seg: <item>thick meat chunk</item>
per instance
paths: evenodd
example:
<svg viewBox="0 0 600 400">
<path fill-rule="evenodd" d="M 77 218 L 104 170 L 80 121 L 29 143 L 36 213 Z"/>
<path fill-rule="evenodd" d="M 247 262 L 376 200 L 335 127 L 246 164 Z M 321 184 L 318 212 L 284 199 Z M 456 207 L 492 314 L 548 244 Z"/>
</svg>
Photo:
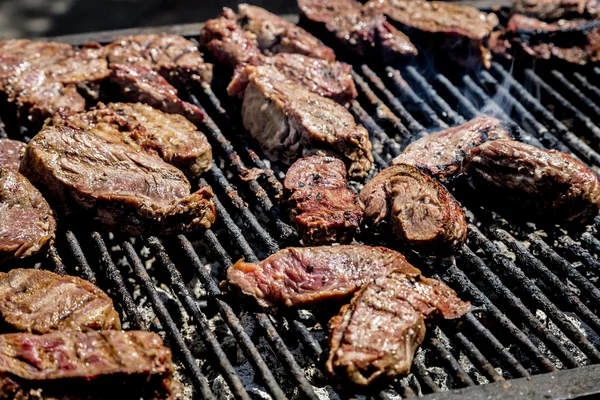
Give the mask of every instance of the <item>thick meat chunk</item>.
<svg viewBox="0 0 600 400">
<path fill-rule="evenodd" d="M 473 7 L 438 1 L 414 0 L 370 0 L 366 6 L 371 7 L 385 14 L 395 26 L 410 36 L 411 40 L 419 46 L 430 49 L 435 54 L 442 52 L 459 65 L 467 66 L 482 65 L 487 68 L 490 64 L 491 56 L 486 47 L 490 34 L 499 21 L 494 13 L 486 14 Z"/>
<path fill-rule="evenodd" d="M 384 276 L 395 270 L 418 275 L 420 271 L 407 262 L 403 255 L 388 248 L 353 245 L 330 246 L 295 248 L 287 248 L 272 255 L 258 264 L 247 263 L 241 260 L 227 270 L 227 281 L 246 294 L 254 297 L 261 306 L 306 306 L 328 301 L 345 299 L 371 279 Z"/>
<path fill-rule="evenodd" d="M 237 77 L 246 83 L 242 107 L 242 119 L 245 127 L 260 144 L 266 156 L 273 161 L 278 161 L 288 165 L 298 158 L 320 150 L 330 153 L 342 159 L 347 166 L 350 177 L 358 178 L 365 177 L 372 166 L 371 144 L 366 129 L 356 123 L 347 109 L 332 100 L 319 96 L 291 81 L 272 66 L 253 66 L 247 65 Z"/>
<path fill-rule="evenodd" d="M 22 175 L 11 169 L 0 168 L 0 262 L 8 258 L 23 258 L 31 256 L 39 252 L 49 242 L 53 240 L 56 227 L 56 223 L 51 208 L 38 190 Z"/>
<path fill-rule="evenodd" d="M 405 164 L 398 164 L 385 169 L 378 174 L 364 186 L 360 194 L 360 199 L 365 206 L 365 216 L 373 220 L 375 224 L 389 219 L 393 231 L 401 242 L 416 249 L 436 251 L 440 253 L 447 253 L 462 245 L 466 239 L 467 227 L 464 213 L 459 204 L 446 189 L 431 178 L 412 166 Z"/>
<path fill-rule="evenodd" d="M 101 290 L 88 281 L 73 276 L 60 276 L 48 271 L 29 269 L 14 269 L 7 273 L 0 273 L 0 322 L 5 331 L 24 331 L 36 333 L 46 333 L 57 330 L 97 330 L 120 329 L 121 326 L 118 313 L 114 309 L 112 300 Z"/>
<path fill-rule="evenodd" d="M 559 223 L 564 222 L 583 223 L 591 221 L 600 211 L 600 182 L 597 176 L 581 162 L 566 154 L 553 150 L 544 150 L 516 141 L 501 140 L 485 143 L 471 150 L 465 159 L 465 173 L 471 185 L 479 195 L 483 195 L 505 206 L 509 205 L 511 210 L 525 210 L 527 217 L 537 217 L 543 221 Z"/>
<path fill-rule="evenodd" d="M 19 168 L 21 158 L 24 152 L 26 145 L 24 142 L 14 140 L 6 139 L 0 139 L 0 168 L 8 169 L 17 172 Z"/>
<path fill-rule="evenodd" d="M 19 333 L 0 335 L 0 394 L 2 398 L 21 399 L 40 399 L 67 400 L 81 399 L 122 400 L 135 398 L 173 400 L 183 398 L 180 385 L 172 380 L 173 368 L 170 349 L 166 348 L 158 335 L 150 332 L 136 331 L 94 331 L 84 332 L 70 331 L 36 335 L 28 333 Z"/>
<path fill-rule="evenodd" d="M 469 311 L 470 304 L 461 301 L 453 290 L 440 281 L 415 275 L 395 271 L 385 277 L 376 277 L 355 294 L 350 304 L 343 307 L 338 315 L 330 320 L 330 355 L 326 365 L 327 371 L 361 386 L 367 386 L 378 380 L 388 380 L 409 373 L 415 351 L 425 337 L 425 326 L 424 319 L 436 314 L 447 319 L 460 317 Z"/>
<path fill-rule="evenodd" d="M 514 0 L 513 5 L 512 12 L 543 20 L 552 21 L 567 18 L 577 18 L 594 19 L 600 16 L 600 3 L 596 0 Z"/>
<path fill-rule="evenodd" d="M 203 188 L 190 195 L 190 185 L 184 174 L 155 155 L 149 154 L 123 142 L 121 137 L 115 137 L 112 141 L 91 131 L 77 130 L 67 127 L 46 127 L 28 144 L 20 170 L 41 189 L 57 208 L 70 209 L 74 204 L 96 214 L 102 222 L 115 231 L 131 234 L 157 233 L 164 234 L 210 227 L 215 220 L 215 210 L 212 200 L 213 194 L 211 188 Z"/>
<path fill-rule="evenodd" d="M 262 8 L 245 4 L 238 5 L 239 22 L 242 28 L 247 31 L 251 32 L 256 38 L 258 45 L 262 52 L 268 55 L 273 55 L 279 53 L 296 53 L 329 61 L 335 61 L 335 55 L 333 50 L 325 46 L 316 38 L 305 30 L 290 22 Z"/>
<path fill-rule="evenodd" d="M 417 55 L 418 51 L 408 37 L 390 24 L 382 13 L 370 7 L 366 7 L 354 0 L 298 0 L 301 17 L 301 21 L 316 28 L 324 30 L 333 40 L 357 55 L 381 60 L 385 62 L 392 62 L 400 60 L 408 60 Z"/>
<path fill-rule="evenodd" d="M 290 210 L 290 217 L 297 229 L 305 245 L 316 245 L 337 242 L 349 242 L 359 230 L 363 215 L 363 211 L 355 193 L 348 186 L 347 175 L 344 163 L 333 157 L 316 155 L 306 158 L 299 159 L 287 171 L 283 185 Z"/>
<path fill-rule="evenodd" d="M 212 77 L 212 64 L 205 63 L 195 44 L 181 36 L 166 34 L 141 34 L 122 38 L 104 47 L 109 63 L 118 64 L 132 64 L 156 71 L 170 82 L 177 86 L 188 86 L 205 82 L 211 83 Z"/>
<path fill-rule="evenodd" d="M 218 17 L 206 22 L 200 34 L 200 46 L 207 51 L 216 59 L 218 63 L 223 64 L 231 68 L 248 61 L 253 58 L 262 55 L 254 36 L 244 31 L 238 24 L 238 18 L 234 11 L 229 8 L 224 8 L 222 14 Z"/>
<path fill-rule="evenodd" d="M 519 127 L 513 123 L 502 121 L 492 117 L 485 116 L 476 118 L 464 124 L 433 134 L 428 135 L 412 143 L 397 157 L 393 160 L 393 164 L 407 164 L 412 165 L 443 182 L 452 179 L 461 173 L 461 164 L 467 152 L 474 147 L 486 141 L 505 139 L 511 140 L 519 135 Z"/>
<path fill-rule="evenodd" d="M 52 125 L 57 126 L 63 125 L 84 130 L 92 129 L 99 134 L 109 138 L 122 136 L 124 142 L 137 144 L 146 151 L 157 154 L 168 163 L 173 165 L 185 172 L 188 177 L 197 178 L 201 173 L 210 169 L 212 164 L 212 151 L 207 139 L 203 133 L 197 130 L 196 126 L 180 115 L 166 114 L 147 105 L 139 103 L 111 103 L 107 105 L 101 103 L 91 111 L 63 116 L 55 116 L 52 121 Z"/>
</svg>

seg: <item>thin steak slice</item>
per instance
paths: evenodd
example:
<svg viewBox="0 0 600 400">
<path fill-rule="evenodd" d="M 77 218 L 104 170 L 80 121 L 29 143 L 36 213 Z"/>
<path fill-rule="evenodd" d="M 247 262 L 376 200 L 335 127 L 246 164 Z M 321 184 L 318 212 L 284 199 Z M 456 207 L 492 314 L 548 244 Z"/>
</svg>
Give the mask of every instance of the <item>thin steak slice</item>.
<svg viewBox="0 0 600 400">
<path fill-rule="evenodd" d="M 290 217 L 301 237 L 304 245 L 318 245 L 336 242 L 344 243 L 349 242 L 359 231 L 363 216 L 363 211 L 355 193 L 348 187 L 346 168 L 342 161 L 333 157 L 317 155 L 300 159 L 293 164 L 287 172 L 283 183 L 287 201 L 290 211 Z"/>
<path fill-rule="evenodd" d="M 390 24 L 382 13 L 372 8 L 366 7 L 354 0 L 298 0 L 301 22 L 307 25 L 321 30 L 334 41 L 357 55 L 384 62 L 407 61 L 417 55 L 418 51 L 409 38 Z"/>
<path fill-rule="evenodd" d="M 386 248 L 355 245 L 340 245 L 315 247 L 287 248 L 272 255 L 258 264 L 247 263 L 241 260 L 227 270 L 227 281 L 241 290 L 244 294 L 253 296 L 261 306 L 307 306 L 344 299 L 356 291 L 371 279 L 384 276 L 396 269 L 405 273 L 420 274 L 419 270 L 408 263 L 402 254 Z"/>
<path fill-rule="evenodd" d="M 254 139 L 258 141 L 265 154 L 270 160 L 289 165 L 299 158 L 321 150 L 341 158 L 347 166 L 349 176 L 355 178 L 365 177 L 372 166 L 373 160 L 368 134 L 365 128 L 357 124 L 348 110 L 334 101 L 320 96 L 293 82 L 272 66 L 254 66 L 246 65 L 237 77 L 247 83 L 245 87 L 242 108 L 242 119 L 245 127 Z"/>
<path fill-rule="evenodd" d="M 464 158 L 470 149 L 484 142 L 501 139 L 512 139 L 519 136 L 519 128 L 516 124 L 485 116 L 476 118 L 466 123 L 437 133 L 431 134 L 411 143 L 400 155 L 393 160 L 393 164 L 408 164 L 416 167 L 442 182 L 451 180 L 461 173 L 461 165 Z"/>
<path fill-rule="evenodd" d="M 435 251 L 442 254 L 448 253 L 461 246 L 466 239 L 467 229 L 465 215 L 459 204 L 445 188 L 434 180 L 414 167 L 406 164 L 398 164 L 385 169 L 378 174 L 364 186 L 360 194 L 360 200 L 365 206 L 365 216 L 371 219 L 375 225 L 382 221 L 390 221 L 392 230 L 401 242 L 418 250 L 427 251 Z"/>
<path fill-rule="evenodd" d="M 377 277 L 365 285 L 353 297 L 351 303 L 342 307 L 340 313 L 330 321 L 330 354 L 325 369 L 333 375 L 344 378 L 357 385 L 366 386 L 381 380 L 389 380 L 409 373 L 415 351 L 425 336 L 425 319 L 437 314 L 446 319 L 458 318 L 469 311 L 471 305 L 460 300 L 454 291 L 441 282 L 434 279 L 422 277 L 418 274 L 407 274 L 400 271 L 395 271 L 384 277 Z"/>
<path fill-rule="evenodd" d="M 55 400 L 94 399 L 101 400 L 148 399 L 183 400 L 180 384 L 173 384 L 173 367 L 170 350 L 164 346 L 160 337 L 155 333 L 140 331 L 119 331 L 111 330 L 80 332 L 75 331 L 55 332 L 39 335 L 24 333 L 17 333 L 0 335 L 0 397 L 15 399 L 51 399 Z"/>
<path fill-rule="evenodd" d="M 18 172 L 20 161 L 26 145 L 24 142 L 14 140 L 6 139 L 0 139 L 0 168 L 3 168 Z"/>
<path fill-rule="evenodd" d="M 513 3 L 512 12 L 547 21 L 555 21 L 561 19 L 571 19 L 575 18 L 594 19 L 600 17 L 600 3 L 596 0 L 515 0 Z"/>
<path fill-rule="evenodd" d="M 0 273 L 0 323 L 5 331 L 25 331 L 41 334 L 53 331 L 76 330 L 84 331 L 89 330 L 104 330 L 115 329 L 119 330 L 121 326 L 118 313 L 114 309 L 112 300 L 104 292 L 88 281 L 72 276 L 60 276 L 48 271 L 32 269 L 14 269 L 7 273 Z"/>
<path fill-rule="evenodd" d="M 29 142 L 20 170 L 41 189 L 56 207 L 68 211 L 75 205 L 96 214 L 102 223 L 115 231 L 135 235 L 147 233 L 163 234 L 207 228 L 215 221 L 215 209 L 212 200 L 213 194 L 211 188 L 203 188 L 190 195 L 190 184 L 181 171 L 166 163 L 156 155 L 149 154 L 123 142 L 121 137 L 116 137 L 112 140 L 97 134 L 92 130 L 78 130 L 67 127 L 55 127 L 47 126 Z"/>
<path fill-rule="evenodd" d="M 470 151 L 465 160 L 465 174 L 476 193 L 505 208 L 509 207 L 511 211 L 524 211 L 527 218 L 535 218 L 545 222 L 587 223 L 597 216 L 600 209 L 600 182 L 596 174 L 579 161 L 564 153 L 553 150 L 543 150 L 517 141 L 502 140 L 484 143 Z"/>
<path fill-rule="evenodd" d="M 335 55 L 333 50 L 326 46 L 318 39 L 303 29 L 292 23 L 262 8 L 246 4 L 238 5 L 239 22 L 242 28 L 254 35 L 261 51 L 267 55 L 273 55 L 279 53 L 295 53 L 329 61 L 335 61 Z"/>
<path fill-rule="evenodd" d="M 100 103 L 90 111 L 64 116 L 55 116 L 52 121 L 52 125 L 57 126 L 64 125 L 85 130 L 92 129 L 97 133 L 109 138 L 122 136 L 124 142 L 137 144 L 146 151 L 157 154 L 164 160 L 180 169 L 191 179 L 210 169 L 212 164 L 212 150 L 205 135 L 196 128 L 197 127 L 182 116 L 173 114 L 167 114 L 141 103 L 111 103 L 107 105 Z"/>
<path fill-rule="evenodd" d="M 0 168 L 0 261 L 11 258 L 26 258 L 37 253 L 54 239 L 56 224 L 51 208 L 38 190 L 22 175 L 11 169 Z"/>
<path fill-rule="evenodd" d="M 438 56 L 441 52 L 459 65 L 468 67 L 482 65 L 489 69 L 491 56 L 486 47 L 490 34 L 499 21 L 494 13 L 486 14 L 473 7 L 438 1 L 414 0 L 371 0 L 366 5 L 386 15 L 391 22 L 399 29 L 408 35 L 414 43 L 423 48 L 428 49 Z"/>
</svg>

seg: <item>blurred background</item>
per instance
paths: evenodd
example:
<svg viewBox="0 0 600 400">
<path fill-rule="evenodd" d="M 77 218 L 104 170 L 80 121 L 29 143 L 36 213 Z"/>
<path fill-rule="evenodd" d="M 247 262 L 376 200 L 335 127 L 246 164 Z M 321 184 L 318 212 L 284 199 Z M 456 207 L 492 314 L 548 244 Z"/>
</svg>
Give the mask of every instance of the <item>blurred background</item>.
<svg viewBox="0 0 600 400">
<path fill-rule="evenodd" d="M 295 0 L 261 0 L 257 1 L 215 0 L 0 0 L 0 39 L 17 38 L 29 38 L 128 28 L 198 22 L 202 22 L 217 15 L 224 6 L 233 7 L 241 3 L 246 3 L 259 5 L 273 12 L 281 14 L 295 12 Z"/>
</svg>

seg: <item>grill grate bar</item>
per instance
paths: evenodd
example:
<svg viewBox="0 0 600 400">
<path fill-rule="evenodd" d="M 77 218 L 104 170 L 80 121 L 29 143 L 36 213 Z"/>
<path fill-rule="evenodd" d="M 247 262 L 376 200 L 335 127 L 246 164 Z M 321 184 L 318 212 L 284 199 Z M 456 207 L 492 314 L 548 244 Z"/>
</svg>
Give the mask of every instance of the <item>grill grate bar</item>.
<svg viewBox="0 0 600 400">
<path fill-rule="evenodd" d="M 425 366 L 421 360 L 417 358 L 414 358 L 412 366 L 412 371 L 419 380 L 425 385 L 428 390 L 428 393 L 437 393 L 441 392 L 441 388 L 439 387 L 431 377 Z"/>
<path fill-rule="evenodd" d="M 473 103 L 464 96 L 457 87 L 452 84 L 448 79 L 448 78 L 441 74 L 435 74 L 434 80 L 437 84 L 440 87 L 450 96 L 456 101 L 457 107 L 460 111 L 463 116 L 470 120 L 476 117 L 480 114 L 479 110 L 473 105 Z"/>
<path fill-rule="evenodd" d="M 96 276 L 94 272 L 91 268 L 75 235 L 72 231 L 67 231 L 65 234 L 66 239 L 71 251 L 71 253 L 79 266 L 81 267 L 81 275 L 87 280 L 95 284 L 97 281 Z"/>
<path fill-rule="evenodd" d="M 577 82 L 582 90 L 587 93 L 588 96 L 592 98 L 592 99 L 596 104 L 600 103 L 600 90 L 596 86 L 589 82 L 587 78 L 578 72 L 576 72 L 572 75 Z"/>
<path fill-rule="evenodd" d="M 572 83 L 560 72 L 552 69 L 551 74 L 563 89 L 566 92 L 570 93 L 572 99 L 576 101 L 576 106 L 586 109 L 586 111 L 597 119 L 600 119 L 600 108 L 588 97 Z M 568 111 L 576 111 L 576 117 L 589 129 L 593 129 L 594 136 L 596 137 L 599 130 L 596 125 L 580 111 L 576 108 L 571 106 Z"/>
<path fill-rule="evenodd" d="M 485 357 L 473 343 L 461 332 L 457 332 L 454 337 L 457 342 L 463 349 L 471 361 L 475 361 L 475 364 L 478 368 L 481 371 L 490 379 L 494 382 L 505 380 L 496 370 L 493 366 Z"/>
<path fill-rule="evenodd" d="M 580 261 L 597 276 L 600 275 L 600 264 L 588 251 L 583 248 L 567 235 L 564 235 L 558 238 L 558 242 L 563 248 L 565 253 L 574 258 Z"/>
<path fill-rule="evenodd" d="M 385 150 L 394 157 L 401 153 L 398 144 L 390 139 L 382 128 L 378 126 L 375 122 L 362 107 L 357 101 L 353 101 L 351 105 L 350 110 L 354 116 L 369 132 L 371 137 L 374 138 L 381 143 Z M 378 151 L 379 154 L 382 151 Z"/>
<path fill-rule="evenodd" d="M 50 245 L 48 249 L 48 255 L 49 257 L 52 261 L 54 268 L 54 272 L 60 275 L 66 275 L 66 268 L 63 263 L 60 256 L 59 255 L 57 250 L 54 245 Z"/>
<path fill-rule="evenodd" d="M 500 118 L 509 121 L 513 120 L 501 107 L 488 96 L 480 86 L 476 84 L 474 80 L 468 75 L 463 75 L 462 82 L 465 87 L 467 92 L 478 101 L 482 109 L 486 109 L 490 108 L 489 112 L 493 115 L 497 115 Z M 542 133 L 538 131 L 538 135 L 542 135 Z"/>
<path fill-rule="evenodd" d="M 438 339 L 432 338 L 430 343 L 440 356 L 447 366 L 449 370 L 453 372 L 458 379 L 461 384 L 460 386 L 473 386 L 476 384 L 472 379 L 464 370 L 453 355 L 446 348 Z"/>
</svg>

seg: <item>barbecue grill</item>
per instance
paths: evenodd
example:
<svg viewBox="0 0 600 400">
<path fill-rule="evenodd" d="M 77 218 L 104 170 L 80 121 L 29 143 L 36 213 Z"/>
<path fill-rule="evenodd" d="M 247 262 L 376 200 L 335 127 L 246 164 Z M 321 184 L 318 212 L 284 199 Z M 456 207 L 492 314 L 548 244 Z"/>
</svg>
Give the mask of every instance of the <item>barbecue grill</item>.
<svg viewBox="0 0 600 400">
<path fill-rule="evenodd" d="M 96 283 L 113 297 L 127 329 L 150 329 L 162 334 L 174 352 L 178 373 L 190 398 L 284 399 L 289 398 L 346 398 L 358 395 L 346 387 L 339 387 L 321 372 L 328 346 L 326 320 L 305 310 L 275 313 L 257 308 L 247 299 L 223 293 L 218 284 L 227 268 L 240 257 L 254 263 L 283 247 L 297 244 L 293 229 L 286 222 L 278 206 L 282 173 L 263 158 L 253 142 L 246 140 L 230 99 L 207 86 L 201 90 L 179 94 L 209 115 L 201 128 L 213 146 L 214 164 L 197 184 L 213 186 L 218 219 L 212 229 L 182 236 L 126 238 L 104 231 L 98 222 L 73 215 L 61 218 L 57 238 L 46 258 L 36 260 L 42 268 L 77 275 Z M 363 396 L 388 400 L 421 396 L 433 399 L 457 399 L 467 395 L 474 399 L 500 399 L 523 396 L 534 398 L 569 398 L 600 393 L 600 259 L 600 218 L 581 232 L 558 228 L 541 231 L 525 221 L 511 221 L 480 207 L 476 199 L 458 198 L 470 211 L 468 243 L 453 257 L 434 261 L 407 253 L 408 258 L 428 275 L 441 279 L 474 305 L 474 310 L 456 323 L 445 322 L 432 328 L 416 355 L 410 375 Z M 395 68 L 354 64 L 353 76 L 360 94 L 349 110 L 370 132 L 377 168 L 386 167 L 411 139 L 467 121 L 482 111 L 519 123 L 527 133 L 523 140 L 576 155 L 598 173 L 600 167 L 600 67 L 566 71 L 527 68 L 512 72 L 499 62 L 493 62 L 491 69 L 451 76 L 414 66 Z M 77 44 L 89 41 L 108 42 L 122 35 L 144 32 L 168 32 L 196 38 L 203 24 L 66 36 L 52 39 Z M 35 133 L 13 123 L 14 119 L 5 109 L 0 115 L 5 123 L 0 135 L 28 141 Z M 364 240 L 369 244 L 385 244 L 385 238 L 374 236 Z"/>
</svg>

